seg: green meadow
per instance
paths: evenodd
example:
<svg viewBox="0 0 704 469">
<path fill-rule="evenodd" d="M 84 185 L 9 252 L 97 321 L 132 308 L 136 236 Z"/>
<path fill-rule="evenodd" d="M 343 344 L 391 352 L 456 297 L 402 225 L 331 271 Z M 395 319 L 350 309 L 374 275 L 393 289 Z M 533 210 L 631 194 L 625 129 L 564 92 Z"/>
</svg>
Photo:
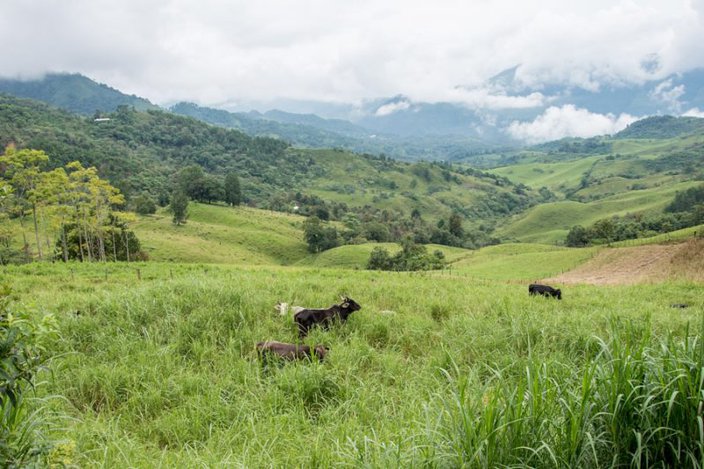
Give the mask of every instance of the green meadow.
<svg viewBox="0 0 704 469">
<path fill-rule="evenodd" d="M 699 284 L 680 282 L 624 287 L 575 286 L 564 289 L 563 301 L 527 296 L 527 280 L 559 272 L 590 256 L 590 251 L 535 245 L 501 245 L 456 257 L 451 270 L 425 274 L 389 273 L 337 268 L 226 265 L 205 263 L 37 264 L 1 268 L 1 280 L 13 288 L 12 312 L 34 318 L 52 315 L 58 335 L 45 345 L 53 358 L 35 390 L 41 414 L 63 464 L 77 467 L 495 467 L 500 466 L 575 467 L 647 466 L 652 465 L 701 466 L 704 435 L 701 430 L 702 346 L 700 340 L 704 305 Z M 335 303 L 340 295 L 349 295 L 364 307 L 345 324 L 312 332 L 304 343 L 330 346 L 325 362 L 284 363 L 264 368 L 255 354 L 255 343 L 266 340 L 296 342 L 297 334 L 291 316 L 281 316 L 272 307 L 279 301 L 320 308 Z M 687 303 L 687 309 L 673 309 L 672 303 Z"/>
<path fill-rule="evenodd" d="M 503 225 L 496 230 L 499 237 L 524 242 L 563 243 L 570 228 L 576 225 L 587 226 L 600 219 L 616 215 L 622 216 L 631 213 L 654 211 L 661 211 L 674 197 L 676 192 L 698 185 L 692 181 L 675 184 L 644 190 L 629 191 L 590 202 L 580 202 L 570 200 L 541 204 L 513 217 Z"/>
<path fill-rule="evenodd" d="M 60 166 L 75 158 L 95 163 L 111 182 L 130 191 L 164 195 L 174 189 L 172 179 L 183 166 L 198 163 L 218 178 L 230 171 L 237 173 L 248 205 L 333 215 L 335 227 L 356 217 L 401 228 L 421 215 L 424 230 L 453 224 L 450 212 L 461 215 L 467 241 L 503 242 L 475 250 L 428 244 L 427 251 L 441 250 L 448 264 L 441 271 L 387 272 L 365 270 L 371 252 L 380 245 L 393 253 L 401 247 L 394 243 L 345 245 L 316 254 L 308 252 L 301 215 L 243 207 L 190 203 L 187 222 L 177 227 L 165 209 L 129 222 L 149 260 L 108 263 L 49 262 L 64 215 L 79 212 L 98 185 L 73 185 L 74 202 L 42 200 L 44 188 L 30 184 L 39 173 L 13 171 L 14 199 L 3 186 L 7 213 L 0 235 L 3 248 L 19 263 L 38 253 L 34 263 L 0 267 L 0 467 L 105 468 L 301 467 L 430 468 L 545 468 L 704 467 L 704 299 L 702 292 L 701 226 L 613 245 L 635 247 L 644 256 L 625 266 L 633 250 L 603 247 L 577 249 L 563 247 L 569 228 L 616 215 L 661 213 L 678 192 L 702 183 L 704 138 L 698 126 L 686 135 L 674 128 L 634 128 L 624 136 L 665 135 L 661 139 L 609 137 L 552 142 L 524 151 L 471 156 L 486 163 L 509 164 L 484 171 L 442 163 L 406 163 L 335 149 L 293 149 L 279 140 L 247 137 L 163 112 L 140 113 L 123 107 L 101 124 L 5 96 L 4 127 L 9 141 L 44 147 Z M 602 277 L 654 265 L 671 278 L 634 285 L 560 285 L 563 300 L 528 295 L 528 284 L 568 272 L 583 265 L 602 268 Z M 281 315 L 274 307 L 279 302 L 322 309 L 338 302 L 347 295 L 363 306 L 345 323 L 315 329 L 301 340 L 291 313 Z M 263 363 L 256 351 L 257 343 L 271 340 L 329 347 L 325 360 Z M 105 249 L 97 195 L 94 225 L 82 229 L 96 231 L 98 252 Z M 649 244 L 685 241 L 669 258 Z M 34 215 L 14 219 L 17 207 Z"/>
</svg>

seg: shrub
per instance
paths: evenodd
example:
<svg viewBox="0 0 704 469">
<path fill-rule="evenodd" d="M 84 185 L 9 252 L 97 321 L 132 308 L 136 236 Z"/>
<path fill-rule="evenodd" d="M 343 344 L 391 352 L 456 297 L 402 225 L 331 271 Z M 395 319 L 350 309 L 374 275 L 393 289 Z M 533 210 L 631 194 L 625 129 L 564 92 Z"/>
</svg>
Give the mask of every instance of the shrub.
<svg viewBox="0 0 704 469">
<path fill-rule="evenodd" d="M 437 250 L 430 254 L 427 253 L 427 249 L 424 245 L 416 244 L 412 239 L 408 238 L 401 243 L 402 249 L 392 257 L 385 248 L 376 247 L 371 254 L 367 264 L 367 269 L 374 270 L 413 271 L 442 269 L 445 265 L 444 255 L 441 251 Z"/>
<path fill-rule="evenodd" d="M 47 361 L 46 351 L 42 344 L 47 335 L 54 332 L 53 320 L 52 316 L 46 316 L 42 322 L 37 324 L 20 314 L 16 315 L 9 310 L 10 290 L 7 286 L 0 286 L 0 461 L 4 461 L 3 467 L 23 467 L 41 464 L 50 452 L 51 447 L 45 436 L 41 418 L 34 410 L 26 395 L 34 386 L 34 380 L 37 373 Z"/>
</svg>

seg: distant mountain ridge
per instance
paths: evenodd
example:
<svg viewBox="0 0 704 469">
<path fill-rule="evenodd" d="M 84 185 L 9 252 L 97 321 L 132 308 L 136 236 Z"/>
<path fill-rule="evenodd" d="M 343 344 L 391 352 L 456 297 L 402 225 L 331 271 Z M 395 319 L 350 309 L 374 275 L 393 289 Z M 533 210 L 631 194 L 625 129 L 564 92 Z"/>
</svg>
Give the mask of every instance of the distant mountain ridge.
<svg viewBox="0 0 704 469">
<path fill-rule="evenodd" d="M 698 132 L 704 132 L 704 118 L 688 117 L 675 117 L 668 115 L 664 116 L 653 116 L 635 122 L 631 124 L 624 130 L 614 135 L 615 138 L 623 139 L 628 138 L 645 138 L 658 139 L 669 138 L 691 134 Z"/>
<path fill-rule="evenodd" d="M 0 93 L 6 93 L 18 97 L 41 101 L 71 112 L 83 115 L 93 115 L 96 111 L 105 112 L 111 112 L 121 105 L 131 106 L 138 110 L 160 109 L 159 106 L 153 104 L 146 99 L 132 95 L 128 95 L 106 85 L 98 83 L 80 74 L 48 74 L 40 80 L 19 80 L 0 78 Z"/>
<path fill-rule="evenodd" d="M 512 133 L 513 126 L 539 123 L 550 109 L 574 109 L 612 119 L 622 114 L 636 117 L 678 115 L 688 111 L 693 115 L 704 113 L 704 69 L 696 69 L 682 74 L 638 84 L 604 85 L 591 91 L 572 86 L 552 85 L 537 87 L 526 86 L 517 78 L 521 66 L 515 66 L 498 74 L 482 85 L 471 87 L 458 87 L 459 95 L 470 100 L 464 104 L 453 102 L 417 102 L 404 95 L 369 100 L 348 107 L 348 119 L 324 118 L 325 103 L 315 103 L 314 108 L 321 110 L 321 114 L 299 113 L 276 109 L 265 111 L 234 112 L 206 107 L 191 103 L 178 103 L 170 108 L 171 112 L 196 118 L 214 125 L 238 129 L 253 136 L 269 136 L 305 148 L 340 148 L 361 153 L 381 154 L 404 160 L 437 160 L 474 162 L 484 154 L 515 150 L 526 145 L 517 138 L 532 135 L 533 127 L 521 134 Z M 0 93 L 39 100 L 78 114 L 91 115 L 97 111 L 110 112 L 123 104 L 139 110 L 162 109 L 143 98 L 125 94 L 78 74 L 50 74 L 40 80 L 27 81 L 0 79 Z M 580 116 L 572 116 L 576 128 L 585 127 Z M 558 112 L 554 125 L 561 126 L 560 119 L 571 118 Z M 619 137 L 636 135 L 637 126 Z M 335 114 L 340 116 L 342 107 L 334 104 Z"/>
</svg>

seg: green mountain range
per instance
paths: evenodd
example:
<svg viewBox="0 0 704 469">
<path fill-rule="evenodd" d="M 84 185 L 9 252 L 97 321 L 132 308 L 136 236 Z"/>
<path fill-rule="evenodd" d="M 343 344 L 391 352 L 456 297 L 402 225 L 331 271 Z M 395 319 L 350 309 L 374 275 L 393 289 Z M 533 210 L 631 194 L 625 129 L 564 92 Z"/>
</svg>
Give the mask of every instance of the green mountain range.
<svg viewBox="0 0 704 469">
<path fill-rule="evenodd" d="M 236 172 L 241 180 L 245 202 L 252 206 L 289 211 L 295 202 L 303 214 L 307 207 L 323 205 L 336 218 L 353 209 L 387 217 L 409 217 L 414 210 L 429 220 L 437 220 L 455 211 L 479 223 L 519 211 L 540 201 L 537 193 L 493 174 L 435 163 L 409 163 L 336 149 L 305 149 L 293 147 L 280 140 L 266 137 L 251 137 L 241 132 L 206 124 L 198 120 L 163 111 L 139 111 L 123 106 L 99 119 L 72 114 L 34 101 L 0 95 L 0 146 L 14 143 L 18 146 L 45 150 L 54 166 L 59 166 L 78 159 L 85 165 L 93 165 L 128 197 L 145 192 L 157 199 L 174 188 L 174 179 L 179 170 L 190 165 L 198 165 L 207 173 L 221 179 L 229 172 Z"/>
<path fill-rule="evenodd" d="M 678 192 L 697 185 L 704 179 L 704 119 L 657 116 L 638 121 L 612 137 L 570 138 L 518 150 L 496 151 L 456 156 L 461 163 L 407 163 L 368 153 L 355 153 L 347 150 L 365 130 L 347 122 L 283 113 L 232 113 L 181 103 L 168 112 L 136 97 L 130 97 L 74 74 L 47 78 L 53 87 L 13 89 L 18 93 L 42 95 L 54 105 L 0 94 L 0 145 L 12 144 L 46 151 L 55 167 L 76 159 L 95 167 L 129 197 L 146 192 L 156 199 L 165 199 L 173 188 L 176 174 L 185 166 L 196 165 L 217 179 L 232 171 L 240 175 L 245 202 L 250 206 L 309 214 L 319 213 L 341 221 L 347 212 L 372 222 L 412 224 L 411 216 L 414 212 L 433 225 L 454 213 L 462 214 L 466 228 L 480 230 L 484 236 L 516 241 L 561 242 L 572 226 L 589 224 L 614 215 L 660 213 Z M 426 137 L 438 145 L 454 145 L 436 137 Z M 57 109 L 62 98 L 71 112 Z M 115 110 L 94 112 L 104 106 Z"/>
</svg>

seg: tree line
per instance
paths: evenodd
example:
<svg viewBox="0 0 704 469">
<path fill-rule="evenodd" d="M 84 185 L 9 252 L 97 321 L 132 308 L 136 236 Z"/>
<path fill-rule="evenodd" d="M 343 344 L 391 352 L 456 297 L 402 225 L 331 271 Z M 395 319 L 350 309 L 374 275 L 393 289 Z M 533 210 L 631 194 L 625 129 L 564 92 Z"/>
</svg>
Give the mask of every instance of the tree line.
<svg viewBox="0 0 704 469">
<path fill-rule="evenodd" d="M 125 199 L 118 189 L 99 177 L 96 167 L 84 167 L 79 161 L 72 161 L 61 167 L 49 169 L 49 157 L 43 150 L 27 149 L 18 149 L 13 145 L 8 145 L 0 157 L 0 250 L 0 264 L 33 260 L 64 260 L 97 261 L 134 260 L 146 258 L 134 233 L 129 230 L 129 224 L 133 219 L 130 213 L 118 210 L 125 204 Z M 21 247 L 17 249 L 13 242 L 15 231 L 11 224 L 13 220 L 20 226 Z"/>
</svg>

